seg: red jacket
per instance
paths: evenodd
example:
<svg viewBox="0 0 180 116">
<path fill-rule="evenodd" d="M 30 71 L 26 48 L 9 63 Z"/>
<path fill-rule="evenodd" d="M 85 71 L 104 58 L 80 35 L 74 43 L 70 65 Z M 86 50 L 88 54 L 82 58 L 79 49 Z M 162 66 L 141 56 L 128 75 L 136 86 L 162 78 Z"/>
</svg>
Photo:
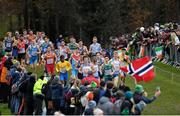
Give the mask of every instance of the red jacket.
<svg viewBox="0 0 180 116">
<path fill-rule="evenodd" d="M 3 66 L 4 68 L 4 64 L 7 59 L 7 57 L 5 56 L 3 57 L 2 58 L 0 64 L 0 71 L 1 73 Z"/>
<path fill-rule="evenodd" d="M 83 84 L 84 85 L 87 80 L 88 84 L 92 84 L 90 83 L 94 81 L 97 85 L 98 86 L 99 86 L 99 82 L 98 79 L 97 79 L 92 75 L 90 75 L 86 77 L 81 80 L 81 84 Z"/>
</svg>

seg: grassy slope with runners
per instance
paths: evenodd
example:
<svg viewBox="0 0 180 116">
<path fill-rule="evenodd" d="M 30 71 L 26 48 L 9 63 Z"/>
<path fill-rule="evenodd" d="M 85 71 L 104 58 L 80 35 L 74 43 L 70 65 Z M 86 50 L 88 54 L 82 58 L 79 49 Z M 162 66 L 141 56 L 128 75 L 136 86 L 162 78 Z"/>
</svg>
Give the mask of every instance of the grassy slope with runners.
<svg viewBox="0 0 180 116">
<path fill-rule="evenodd" d="M 180 93 L 179 91 L 180 87 L 180 83 L 179 85 L 180 79 L 180 70 L 174 68 L 168 65 L 166 65 L 158 62 L 154 64 L 156 66 L 162 69 L 163 70 L 158 69 L 156 67 L 156 76 L 154 80 L 148 83 L 143 83 L 145 82 L 139 83 L 141 84 L 145 87 L 144 88 L 148 93 L 148 97 L 152 97 L 154 94 L 155 90 L 157 86 L 160 86 L 162 93 L 158 99 L 154 102 L 150 104 L 144 109 L 143 114 L 162 114 L 160 115 L 167 114 L 180 114 L 180 109 L 179 111 L 180 105 L 180 98 L 179 100 Z M 7 109 L 7 104 L 0 104 L 0 110 L 2 114 L 10 114 L 10 112 L 8 108 Z M 134 80 L 130 78 L 127 78 L 126 81 L 127 85 L 129 85 L 134 91 Z M 43 73 L 43 68 L 38 68 L 35 72 L 39 75 Z M 169 72 L 173 72 L 175 76 L 174 77 L 172 81 L 172 75 L 171 73 L 167 73 Z M 162 70 L 168 71 L 168 72 L 166 72 L 162 71 Z"/>
</svg>

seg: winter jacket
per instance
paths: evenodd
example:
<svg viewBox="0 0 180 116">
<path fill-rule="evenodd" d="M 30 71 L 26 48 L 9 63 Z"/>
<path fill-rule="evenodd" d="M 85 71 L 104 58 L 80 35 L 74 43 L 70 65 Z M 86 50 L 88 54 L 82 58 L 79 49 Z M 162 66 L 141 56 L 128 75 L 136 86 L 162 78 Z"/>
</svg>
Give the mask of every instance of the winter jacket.
<svg viewBox="0 0 180 116">
<path fill-rule="evenodd" d="M 147 105 L 148 104 L 152 102 L 157 98 L 154 96 L 150 99 L 137 92 L 135 92 L 133 96 L 134 101 L 136 104 L 140 102 L 140 101 L 144 101 Z"/>
<path fill-rule="evenodd" d="M 57 84 L 52 84 L 51 86 L 52 96 L 52 100 L 59 99 L 61 99 L 63 96 L 63 88 L 61 84 L 55 83 Z"/>
<path fill-rule="evenodd" d="M 113 106 L 114 106 L 112 102 L 110 102 L 110 99 L 106 97 L 101 97 L 98 104 L 98 109 L 99 107 L 102 111 L 103 109 L 104 115 L 112 115 L 113 111 Z"/>
</svg>

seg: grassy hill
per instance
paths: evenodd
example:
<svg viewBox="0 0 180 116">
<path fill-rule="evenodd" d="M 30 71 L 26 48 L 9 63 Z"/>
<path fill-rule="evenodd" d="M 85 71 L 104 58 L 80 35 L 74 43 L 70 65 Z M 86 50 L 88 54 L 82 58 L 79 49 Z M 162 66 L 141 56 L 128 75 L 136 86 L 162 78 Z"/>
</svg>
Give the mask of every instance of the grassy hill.
<svg viewBox="0 0 180 116">
<path fill-rule="evenodd" d="M 156 76 L 154 80 L 148 83 L 139 83 L 143 85 L 148 94 L 148 97 L 152 97 L 154 94 L 155 90 L 157 86 L 160 86 L 162 94 L 160 96 L 156 101 L 150 104 L 144 109 L 143 114 L 147 115 L 150 114 L 156 114 L 163 115 L 172 114 L 170 115 L 177 114 L 175 115 L 180 114 L 180 109 L 179 111 L 180 105 L 180 101 L 179 96 L 180 98 L 180 91 L 179 93 L 180 87 L 180 70 L 178 69 L 176 69 L 168 65 L 166 65 L 158 62 L 156 63 L 155 64 L 155 70 Z M 10 114 L 10 112 L 8 108 L 7 109 L 7 104 L 0 104 L 0 110 L 2 114 Z M 128 77 L 126 82 L 134 91 L 134 80 Z M 43 70 L 44 69 L 39 69 L 36 71 L 38 75 L 42 74 Z"/>
</svg>

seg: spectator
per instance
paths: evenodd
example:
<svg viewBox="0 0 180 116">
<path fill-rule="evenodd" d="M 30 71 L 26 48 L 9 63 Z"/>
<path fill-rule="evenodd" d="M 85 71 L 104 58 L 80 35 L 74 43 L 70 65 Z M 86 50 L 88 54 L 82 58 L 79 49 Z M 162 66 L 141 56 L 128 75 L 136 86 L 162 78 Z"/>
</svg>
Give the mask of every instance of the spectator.
<svg viewBox="0 0 180 116">
<path fill-rule="evenodd" d="M 54 111 L 59 111 L 60 109 L 61 99 L 62 101 L 63 95 L 63 87 L 58 78 L 55 77 L 52 81 L 51 89 L 52 93 L 52 99 Z"/>
<path fill-rule="evenodd" d="M 44 96 L 41 91 L 42 91 L 42 87 L 44 83 L 45 85 L 46 81 L 44 80 L 44 76 L 40 76 L 39 78 L 34 85 L 33 91 L 34 101 L 34 106 L 35 114 L 37 115 L 41 115 L 42 113 L 42 104 L 44 97 Z"/>
</svg>

